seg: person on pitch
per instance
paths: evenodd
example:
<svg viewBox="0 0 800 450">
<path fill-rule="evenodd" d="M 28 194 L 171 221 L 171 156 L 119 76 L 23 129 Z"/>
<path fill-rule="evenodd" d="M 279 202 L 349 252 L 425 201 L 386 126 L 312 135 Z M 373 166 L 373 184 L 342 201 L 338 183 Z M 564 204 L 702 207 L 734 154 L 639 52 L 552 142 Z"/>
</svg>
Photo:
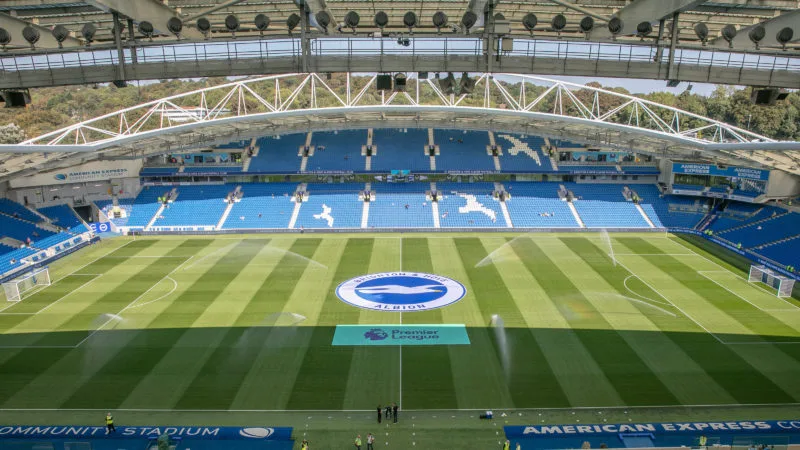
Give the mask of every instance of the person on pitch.
<svg viewBox="0 0 800 450">
<path fill-rule="evenodd" d="M 356 450 L 361 450 L 362 442 L 361 436 L 359 435 L 358 434 L 354 442 L 354 447 L 355 445 Z"/>
<path fill-rule="evenodd" d="M 379 425 L 382 421 L 382 409 L 380 405 L 378 405 L 377 408 L 377 421 Z"/>
<path fill-rule="evenodd" d="M 367 450 L 374 450 L 373 443 L 374 445 L 374 436 L 370 433 L 368 433 L 367 440 Z"/>
<path fill-rule="evenodd" d="M 114 426 L 112 413 L 108 412 L 105 421 L 106 421 L 107 433 L 111 433 L 116 431 Z"/>
<path fill-rule="evenodd" d="M 398 407 L 396 403 L 393 403 L 392 409 L 393 421 L 395 423 L 397 423 L 398 419 Z"/>
</svg>

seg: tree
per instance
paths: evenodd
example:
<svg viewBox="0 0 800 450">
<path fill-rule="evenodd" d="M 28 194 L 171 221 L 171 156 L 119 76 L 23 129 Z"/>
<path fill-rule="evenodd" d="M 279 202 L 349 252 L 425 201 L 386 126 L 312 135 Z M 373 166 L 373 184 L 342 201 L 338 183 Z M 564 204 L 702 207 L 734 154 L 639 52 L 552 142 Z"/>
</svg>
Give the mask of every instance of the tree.
<svg viewBox="0 0 800 450">
<path fill-rule="evenodd" d="M 25 131 L 14 123 L 12 123 L 5 125 L 0 125 L 0 144 L 16 144 L 21 142 L 27 139 Z"/>
</svg>

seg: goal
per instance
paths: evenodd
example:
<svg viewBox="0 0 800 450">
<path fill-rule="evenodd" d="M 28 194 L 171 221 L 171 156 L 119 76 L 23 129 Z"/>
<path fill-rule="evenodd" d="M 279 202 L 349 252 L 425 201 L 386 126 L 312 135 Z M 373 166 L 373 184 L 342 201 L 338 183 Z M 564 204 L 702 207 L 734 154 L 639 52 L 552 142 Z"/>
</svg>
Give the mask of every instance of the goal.
<svg viewBox="0 0 800 450">
<path fill-rule="evenodd" d="M 748 281 L 751 282 L 760 282 L 774 289 L 776 289 L 778 297 L 791 297 L 795 281 L 794 279 L 781 275 L 769 269 L 762 265 L 751 265 Z"/>
<path fill-rule="evenodd" d="M 51 280 L 48 267 L 42 267 L 3 284 L 4 289 L 7 301 L 13 302 L 17 302 L 21 301 L 24 294 L 40 286 L 50 286 Z"/>
</svg>

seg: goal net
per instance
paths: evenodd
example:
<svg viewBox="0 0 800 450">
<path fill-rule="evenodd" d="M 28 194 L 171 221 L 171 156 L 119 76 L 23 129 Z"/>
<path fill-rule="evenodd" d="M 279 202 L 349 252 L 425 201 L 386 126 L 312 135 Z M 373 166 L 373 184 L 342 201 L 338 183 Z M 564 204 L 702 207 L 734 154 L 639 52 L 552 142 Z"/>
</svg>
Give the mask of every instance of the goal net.
<svg viewBox="0 0 800 450">
<path fill-rule="evenodd" d="M 40 286 L 49 286 L 51 282 L 49 270 L 46 266 L 35 270 L 3 284 L 3 286 L 7 301 L 18 302 L 22 300 L 23 295 Z"/>
<path fill-rule="evenodd" d="M 794 279 L 781 275 L 769 269 L 762 265 L 751 265 L 748 281 L 751 282 L 760 282 L 776 290 L 778 297 L 791 297 L 795 281 Z"/>
</svg>

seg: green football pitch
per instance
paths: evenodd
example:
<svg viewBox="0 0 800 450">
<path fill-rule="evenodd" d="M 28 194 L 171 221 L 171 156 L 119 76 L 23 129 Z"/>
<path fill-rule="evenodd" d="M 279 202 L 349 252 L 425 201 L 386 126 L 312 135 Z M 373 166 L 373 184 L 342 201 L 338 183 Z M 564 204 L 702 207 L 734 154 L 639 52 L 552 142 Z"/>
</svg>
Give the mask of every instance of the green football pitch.
<svg viewBox="0 0 800 450">
<path fill-rule="evenodd" d="M 678 237 L 662 234 L 611 234 L 610 242 L 600 234 L 445 234 L 365 235 L 261 235 L 209 237 L 116 238 L 97 244 L 51 265 L 53 284 L 17 302 L 0 304 L 0 418 L 13 421 L 69 420 L 82 412 L 113 410 L 137 413 L 143 422 L 154 414 L 244 413 L 254 412 L 324 417 L 326 411 L 367 416 L 378 405 L 396 401 L 407 415 L 445 411 L 472 416 L 471 409 L 569 411 L 593 408 L 684 407 L 690 405 L 745 405 L 797 411 L 800 393 L 800 301 L 778 298 L 764 286 L 747 283 L 744 273 Z M 468 293 L 457 303 L 431 311 L 398 313 L 359 309 L 338 299 L 334 290 L 340 282 L 364 274 L 402 270 L 443 275 L 463 283 Z M 401 324 L 466 324 L 471 344 L 447 346 L 331 346 L 335 327 L 341 324 Z M 494 315 L 501 317 L 504 327 L 495 326 Z"/>
</svg>

